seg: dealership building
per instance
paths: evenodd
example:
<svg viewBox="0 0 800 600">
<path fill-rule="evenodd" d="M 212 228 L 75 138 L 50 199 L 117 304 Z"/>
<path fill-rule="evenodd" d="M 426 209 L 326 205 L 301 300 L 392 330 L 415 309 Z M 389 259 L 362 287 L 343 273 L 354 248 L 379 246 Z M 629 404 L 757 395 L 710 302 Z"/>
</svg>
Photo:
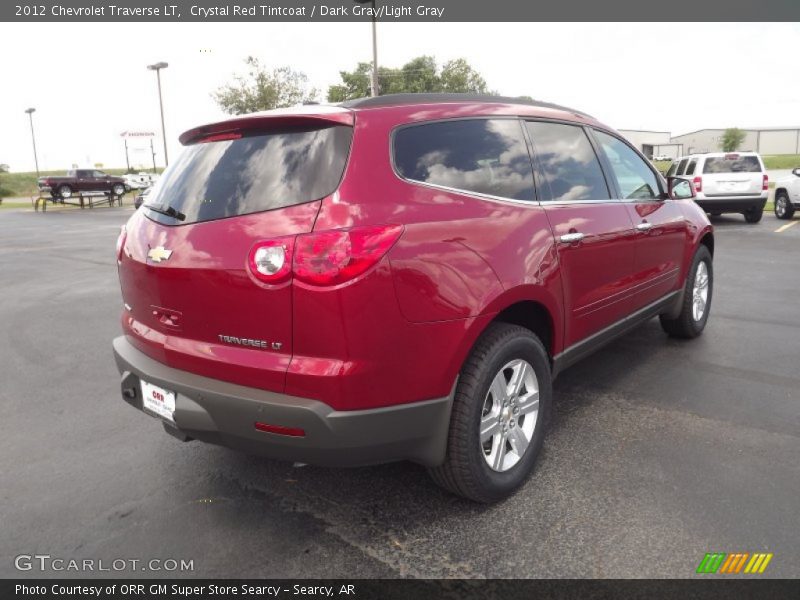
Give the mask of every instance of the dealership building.
<svg viewBox="0 0 800 600">
<path fill-rule="evenodd" d="M 670 132 L 631 130 L 619 130 L 622 134 L 647 156 L 665 155 L 674 158 L 686 154 L 722 151 L 721 142 L 725 129 L 704 129 L 672 137 Z M 764 155 L 800 154 L 800 127 L 770 127 L 768 128 L 743 128 L 745 137 L 739 149 L 743 151 L 754 151 Z"/>
</svg>

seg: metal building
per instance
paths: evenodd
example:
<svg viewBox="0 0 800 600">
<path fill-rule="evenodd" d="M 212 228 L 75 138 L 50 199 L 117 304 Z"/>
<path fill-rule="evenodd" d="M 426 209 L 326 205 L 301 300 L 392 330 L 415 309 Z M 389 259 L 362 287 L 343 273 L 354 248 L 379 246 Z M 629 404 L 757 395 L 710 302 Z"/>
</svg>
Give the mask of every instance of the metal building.
<svg viewBox="0 0 800 600">
<path fill-rule="evenodd" d="M 738 150 L 745 151 L 754 151 L 764 155 L 800 154 L 800 127 L 772 127 L 770 128 L 754 128 L 742 129 L 745 133 L 745 138 Z M 672 137 L 671 141 L 682 145 L 686 154 L 722 151 L 721 142 L 725 129 L 704 129 Z"/>
</svg>

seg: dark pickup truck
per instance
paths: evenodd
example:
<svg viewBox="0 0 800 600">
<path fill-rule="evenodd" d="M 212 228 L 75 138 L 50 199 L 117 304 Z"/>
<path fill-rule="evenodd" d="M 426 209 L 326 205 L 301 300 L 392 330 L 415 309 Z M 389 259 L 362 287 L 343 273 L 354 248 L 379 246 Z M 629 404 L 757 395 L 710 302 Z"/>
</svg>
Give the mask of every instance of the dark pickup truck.
<svg viewBox="0 0 800 600">
<path fill-rule="evenodd" d="M 53 198 L 66 199 L 77 193 L 103 193 L 107 195 L 120 196 L 127 191 L 124 178 L 111 176 L 101 171 L 93 169 L 68 170 L 66 176 L 50 176 L 38 178 L 38 185 L 40 192 L 49 192 Z"/>
</svg>

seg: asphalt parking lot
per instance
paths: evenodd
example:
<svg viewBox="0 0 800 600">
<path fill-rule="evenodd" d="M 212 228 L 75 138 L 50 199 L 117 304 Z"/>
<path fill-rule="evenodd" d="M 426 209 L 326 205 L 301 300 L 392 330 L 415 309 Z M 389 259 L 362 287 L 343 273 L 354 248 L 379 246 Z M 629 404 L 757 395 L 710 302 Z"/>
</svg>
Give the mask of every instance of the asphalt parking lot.
<svg viewBox="0 0 800 600">
<path fill-rule="evenodd" d="M 691 577 L 706 552 L 773 552 L 765 577 L 800 576 L 800 540 L 797 535 L 800 504 L 800 268 L 800 224 L 775 233 L 783 223 L 768 214 L 759 225 L 748 225 L 738 216 L 716 218 L 715 294 L 708 329 L 700 339 L 687 343 L 668 339 L 654 320 L 562 374 L 556 384 L 553 423 L 534 478 L 513 498 L 492 507 L 478 506 L 441 492 L 418 466 L 406 463 L 354 470 L 295 467 L 194 442 L 183 444 L 164 433 L 159 422 L 131 409 L 121 399 L 109 341 L 119 333 L 120 302 L 113 251 L 119 228 L 132 209 L 0 211 L 0 471 L 3 475 L 0 510 L 0 577 L 26 576 L 13 568 L 16 554 L 39 554 L 70 559 L 193 559 L 194 571 L 101 573 L 107 575 L 231 577 Z M 82 576 L 86 573 L 47 572 L 59 576 Z"/>
</svg>

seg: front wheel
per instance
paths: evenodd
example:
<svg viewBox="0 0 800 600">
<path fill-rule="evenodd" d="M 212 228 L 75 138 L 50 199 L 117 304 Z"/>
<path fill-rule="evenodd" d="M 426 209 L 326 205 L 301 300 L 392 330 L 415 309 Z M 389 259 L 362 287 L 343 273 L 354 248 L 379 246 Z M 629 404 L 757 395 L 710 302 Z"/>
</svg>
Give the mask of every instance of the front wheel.
<svg viewBox="0 0 800 600">
<path fill-rule="evenodd" d="M 111 191 L 112 195 L 117 196 L 122 196 L 125 192 L 125 186 L 122 184 L 116 184 L 112 186 Z"/>
<path fill-rule="evenodd" d="M 552 387 L 548 355 L 540 340 L 529 330 L 519 326 L 503 323 L 497 323 L 490 326 L 477 342 L 461 371 L 453 403 L 445 461 L 441 466 L 430 469 L 430 474 L 436 483 L 455 494 L 477 502 L 490 503 L 504 498 L 521 486 L 531 473 L 542 446 L 551 403 Z"/>
<path fill-rule="evenodd" d="M 664 331 L 672 337 L 689 339 L 697 337 L 704 331 L 709 315 L 713 290 L 713 267 L 711 254 L 706 246 L 701 245 L 696 252 L 684 286 L 683 299 L 681 310 L 677 318 L 671 319 L 664 315 L 660 315 L 660 322 Z"/>
<path fill-rule="evenodd" d="M 781 191 L 776 194 L 775 199 L 774 211 L 775 215 L 778 219 L 792 219 L 795 210 L 786 192 Z"/>
</svg>

